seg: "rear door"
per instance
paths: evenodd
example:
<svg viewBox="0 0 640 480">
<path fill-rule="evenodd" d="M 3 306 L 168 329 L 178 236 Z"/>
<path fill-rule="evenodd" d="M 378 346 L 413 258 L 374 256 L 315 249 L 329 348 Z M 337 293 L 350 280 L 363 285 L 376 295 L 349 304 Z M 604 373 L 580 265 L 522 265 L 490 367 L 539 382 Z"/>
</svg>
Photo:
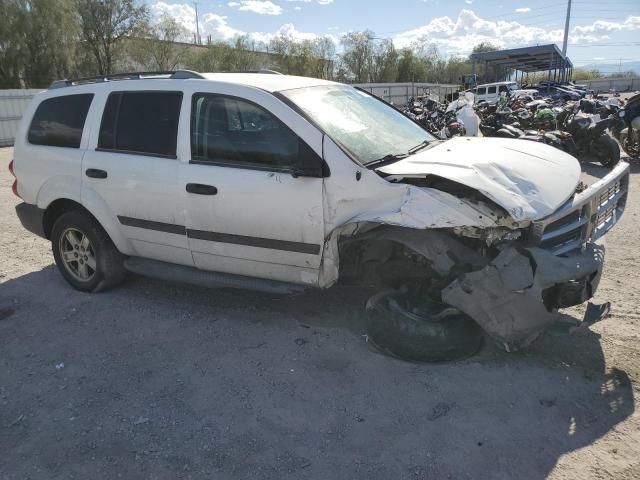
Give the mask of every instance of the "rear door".
<svg viewBox="0 0 640 480">
<path fill-rule="evenodd" d="M 93 136 L 93 148 L 88 149 L 83 159 L 83 203 L 104 202 L 119 224 L 123 233 L 131 242 L 138 256 L 187 265 L 194 265 L 187 241 L 181 189 L 178 184 L 179 166 L 176 153 L 177 137 L 183 93 L 179 91 L 163 90 L 128 90 L 111 92 L 104 100 L 105 104 L 98 133 Z"/>
<path fill-rule="evenodd" d="M 294 177 L 292 170 L 299 155 L 318 155 L 277 114 L 269 110 L 269 101 L 277 109 L 289 109 L 271 95 L 251 92 L 254 100 L 218 93 L 196 93 L 191 98 L 190 161 L 184 167 L 181 186 L 186 190 L 187 232 L 195 264 L 204 269 L 304 284 L 316 284 L 323 248 L 323 178 Z M 317 145 L 321 145 L 321 134 L 299 118 L 296 126 L 298 130 L 310 127 L 315 131 Z M 269 97 L 261 103 L 258 98 Z"/>
</svg>

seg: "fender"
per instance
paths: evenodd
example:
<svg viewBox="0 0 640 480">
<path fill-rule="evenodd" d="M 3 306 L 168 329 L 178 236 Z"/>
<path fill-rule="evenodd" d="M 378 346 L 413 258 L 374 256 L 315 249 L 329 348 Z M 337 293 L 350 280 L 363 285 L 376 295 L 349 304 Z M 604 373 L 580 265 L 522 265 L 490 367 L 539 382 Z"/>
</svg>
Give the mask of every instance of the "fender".
<svg viewBox="0 0 640 480">
<path fill-rule="evenodd" d="M 85 183 L 81 190 L 81 203 L 98 221 L 105 230 L 117 248 L 122 254 L 129 255 L 135 255 L 135 250 L 129 239 L 124 236 L 121 230 L 116 216 L 109 207 L 104 200 L 95 190 L 88 188 Z"/>
</svg>

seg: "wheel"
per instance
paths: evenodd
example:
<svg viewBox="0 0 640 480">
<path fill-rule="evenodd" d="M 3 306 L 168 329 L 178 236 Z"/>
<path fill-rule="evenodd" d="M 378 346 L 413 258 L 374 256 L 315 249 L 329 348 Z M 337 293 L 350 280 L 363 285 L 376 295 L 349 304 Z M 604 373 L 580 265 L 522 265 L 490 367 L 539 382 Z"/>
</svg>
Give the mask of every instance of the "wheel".
<svg viewBox="0 0 640 480">
<path fill-rule="evenodd" d="M 126 273 L 123 263 L 124 257 L 118 251 L 107 234 L 94 218 L 86 213 L 79 211 L 71 211 L 61 215 L 54 224 L 51 235 L 54 259 L 62 275 L 69 284 L 78 290 L 86 292 L 97 292 L 116 285 L 123 281 Z"/>
<path fill-rule="evenodd" d="M 593 142 L 593 152 L 600 162 L 603 167 L 612 168 L 620 161 L 620 149 L 618 143 L 608 135 L 602 135 Z"/>
<path fill-rule="evenodd" d="M 427 362 L 448 361 L 470 356 L 477 352 L 482 344 L 484 334 L 480 326 L 469 317 L 455 309 L 440 305 L 431 306 L 416 313 L 409 310 L 409 302 L 406 297 L 394 291 L 380 293 L 370 298 L 366 307 L 366 322 L 368 338 L 378 349 L 395 357 L 412 361 Z"/>
</svg>

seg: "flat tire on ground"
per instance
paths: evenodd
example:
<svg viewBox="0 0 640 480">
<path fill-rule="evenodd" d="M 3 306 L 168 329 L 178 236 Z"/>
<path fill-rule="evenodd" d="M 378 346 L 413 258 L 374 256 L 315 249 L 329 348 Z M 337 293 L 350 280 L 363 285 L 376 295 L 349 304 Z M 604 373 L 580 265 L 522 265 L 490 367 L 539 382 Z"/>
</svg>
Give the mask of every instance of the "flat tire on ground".
<svg viewBox="0 0 640 480">
<path fill-rule="evenodd" d="M 432 362 L 449 361 L 467 357 L 476 353 L 482 345 L 484 333 L 480 326 L 468 316 L 453 309 L 447 309 L 450 313 L 442 315 L 443 310 L 432 317 L 427 315 L 414 313 L 407 308 L 404 296 L 394 290 L 378 294 L 370 298 L 366 307 L 366 327 L 369 340 L 382 352 L 401 359 L 420 362 Z"/>
</svg>

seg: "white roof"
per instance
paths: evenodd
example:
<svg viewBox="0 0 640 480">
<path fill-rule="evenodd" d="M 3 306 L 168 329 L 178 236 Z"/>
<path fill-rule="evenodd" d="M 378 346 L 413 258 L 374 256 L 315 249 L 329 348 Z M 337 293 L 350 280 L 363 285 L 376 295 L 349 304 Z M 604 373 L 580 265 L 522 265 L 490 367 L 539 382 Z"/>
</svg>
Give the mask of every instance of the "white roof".
<svg viewBox="0 0 640 480">
<path fill-rule="evenodd" d="M 500 82 L 496 82 L 478 85 L 477 86 L 477 87 L 481 87 L 498 85 L 502 85 L 513 84 L 518 83 L 514 81 L 502 81 Z"/>
<path fill-rule="evenodd" d="M 291 89 L 323 85 L 338 85 L 338 83 L 325 80 L 307 77 L 274 74 L 252 73 L 203 73 L 202 75 L 208 80 L 241 84 L 258 88 L 271 92 L 281 91 Z"/>
</svg>

